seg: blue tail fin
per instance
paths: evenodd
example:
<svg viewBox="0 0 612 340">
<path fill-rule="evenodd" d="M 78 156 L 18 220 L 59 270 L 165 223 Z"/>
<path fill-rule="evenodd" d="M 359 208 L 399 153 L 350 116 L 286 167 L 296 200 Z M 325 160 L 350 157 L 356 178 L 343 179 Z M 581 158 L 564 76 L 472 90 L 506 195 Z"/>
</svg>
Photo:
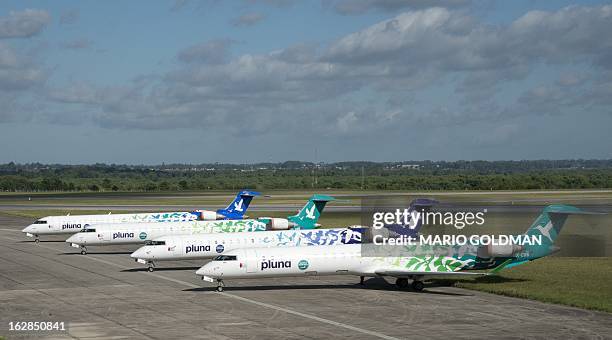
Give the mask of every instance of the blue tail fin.
<svg viewBox="0 0 612 340">
<path fill-rule="evenodd" d="M 228 219 L 241 219 L 244 215 L 248 208 L 250 203 L 254 196 L 258 196 L 261 194 L 259 192 L 244 190 L 239 192 L 235 198 L 225 209 L 220 209 L 216 212 L 224 216 Z"/>
<path fill-rule="evenodd" d="M 412 237 L 416 236 L 419 232 L 422 227 L 424 218 L 422 214 L 428 210 L 439 202 L 435 200 L 422 198 L 417 198 L 411 202 L 408 211 L 410 213 L 411 219 L 408 225 L 400 225 L 396 224 L 390 225 L 385 226 L 390 232 L 398 235 L 404 235 Z"/>
</svg>

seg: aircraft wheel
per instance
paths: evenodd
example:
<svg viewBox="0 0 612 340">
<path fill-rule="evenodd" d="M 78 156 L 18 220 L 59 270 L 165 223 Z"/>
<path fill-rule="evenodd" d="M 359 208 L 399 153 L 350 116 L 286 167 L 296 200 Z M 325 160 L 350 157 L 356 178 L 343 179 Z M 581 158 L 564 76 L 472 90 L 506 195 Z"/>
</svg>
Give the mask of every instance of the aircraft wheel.
<svg viewBox="0 0 612 340">
<path fill-rule="evenodd" d="M 82 249 L 81 247 L 81 255 L 85 255 L 87 254 L 87 250 L 84 246 Z"/>
<path fill-rule="evenodd" d="M 418 281 L 416 280 L 412 282 L 412 286 L 413 290 L 418 291 L 416 292 L 421 292 L 424 288 L 424 283 L 422 281 Z"/>
<path fill-rule="evenodd" d="M 217 280 L 217 285 L 218 283 L 216 290 L 218 292 L 222 292 L 223 290 L 224 284 L 222 280 Z"/>
<path fill-rule="evenodd" d="M 40 241 L 38 237 L 35 238 L 35 243 L 39 243 Z"/>
<path fill-rule="evenodd" d="M 399 278 L 396 280 L 396 284 L 398 288 L 403 289 L 407 288 L 408 286 L 408 279 L 404 278 Z"/>
<path fill-rule="evenodd" d="M 154 267 L 150 265 L 148 268 L 149 273 L 150 272 L 153 272 L 154 271 Z"/>
</svg>

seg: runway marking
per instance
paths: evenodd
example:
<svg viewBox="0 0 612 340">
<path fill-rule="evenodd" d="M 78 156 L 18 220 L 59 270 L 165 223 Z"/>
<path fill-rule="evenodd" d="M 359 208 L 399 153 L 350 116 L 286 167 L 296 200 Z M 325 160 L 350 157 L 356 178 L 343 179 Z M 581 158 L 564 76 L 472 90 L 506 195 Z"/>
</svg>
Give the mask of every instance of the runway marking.
<svg viewBox="0 0 612 340">
<path fill-rule="evenodd" d="M 397 340 L 398 338 L 386 335 L 381 333 L 360 328 L 350 325 L 335 321 L 296 311 L 282 307 L 277 306 L 253 300 L 243 297 L 226 293 L 218 293 L 224 296 L 233 298 L 242 301 L 294 315 L 332 325 L 352 330 L 361 333 L 384 339 L 393 340 Z M 154 273 L 146 272 L 145 274 L 158 278 L 180 284 L 192 288 L 201 288 L 201 286 L 177 279 L 167 277 Z M 112 262 L 93 257 L 90 255 L 86 255 L 82 257 L 123 269 L 130 269 L 132 268 Z M 55 251 L 58 249 L 42 245 L 38 246 Z"/>
<path fill-rule="evenodd" d="M 253 300 L 239 296 L 226 293 L 219 293 L 219 294 L 239 300 L 247 302 L 286 313 L 291 314 L 336 326 L 348 329 L 369 335 L 384 339 L 392 339 L 397 340 L 398 338 L 386 335 L 381 333 L 360 328 L 339 322 L 319 317 L 312 315 L 299 312 L 289 309 L 265 303 Z"/>
<path fill-rule="evenodd" d="M 188 287 L 193 288 L 201 288 L 201 286 L 197 285 L 184 281 L 176 279 L 163 276 L 155 273 L 145 272 L 145 274 L 165 280 L 181 284 Z M 83 258 L 92 260 L 119 268 L 124 269 L 133 269 L 129 267 L 108 261 L 97 258 L 90 255 L 84 255 Z M 36 246 L 40 247 L 55 251 L 58 251 L 58 249 L 39 244 Z M 4 239 L 8 237 L 2 236 Z"/>
</svg>

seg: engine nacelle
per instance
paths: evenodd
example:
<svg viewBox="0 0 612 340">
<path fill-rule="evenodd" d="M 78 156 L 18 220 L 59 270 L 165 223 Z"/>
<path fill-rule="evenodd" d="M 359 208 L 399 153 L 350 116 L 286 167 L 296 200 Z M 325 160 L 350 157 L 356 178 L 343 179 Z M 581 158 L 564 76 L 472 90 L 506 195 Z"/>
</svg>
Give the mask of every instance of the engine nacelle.
<svg viewBox="0 0 612 340">
<path fill-rule="evenodd" d="M 207 221 L 221 220 L 226 218 L 225 216 L 217 213 L 217 212 L 205 210 L 197 210 L 194 212 L 198 214 L 198 220 Z"/>
<path fill-rule="evenodd" d="M 512 257 L 523 250 L 523 247 L 519 245 L 514 245 L 510 244 L 506 245 L 498 245 L 491 244 L 487 245 L 481 246 L 478 249 L 478 257 L 485 258 L 510 257 Z"/>
<path fill-rule="evenodd" d="M 264 218 L 267 220 L 266 223 L 266 229 L 269 230 L 287 230 L 295 226 L 295 223 L 291 222 L 286 219 L 282 218 Z"/>
</svg>

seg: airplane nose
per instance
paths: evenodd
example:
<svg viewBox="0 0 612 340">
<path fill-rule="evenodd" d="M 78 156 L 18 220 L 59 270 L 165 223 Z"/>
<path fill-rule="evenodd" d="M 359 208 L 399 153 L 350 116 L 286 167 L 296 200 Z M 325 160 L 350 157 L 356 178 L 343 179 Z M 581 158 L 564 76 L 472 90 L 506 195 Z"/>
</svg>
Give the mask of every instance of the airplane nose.
<svg viewBox="0 0 612 340">
<path fill-rule="evenodd" d="M 200 268 L 196 271 L 196 275 L 205 276 L 211 276 L 210 270 L 209 269 L 207 265 L 204 266 Z"/>
<path fill-rule="evenodd" d="M 31 225 L 29 225 L 29 226 L 23 229 L 22 232 L 25 233 L 33 233 L 35 230 L 35 226 Z"/>
<path fill-rule="evenodd" d="M 77 241 L 76 236 L 78 235 L 72 235 L 68 238 L 67 238 L 65 242 L 70 243 L 75 243 Z"/>
<path fill-rule="evenodd" d="M 139 248 L 130 255 L 131 258 L 142 259 L 144 259 L 145 252 L 143 248 Z"/>
<path fill-rule="evenodd" d="M 211 278 L 219 278 L 223 276 L 223 274 L 221 270 L 218 265 L 214 264 L 206 264 L 196 271 L 197 276 L 198 275 L 203 276 Z"/>
</svg>

